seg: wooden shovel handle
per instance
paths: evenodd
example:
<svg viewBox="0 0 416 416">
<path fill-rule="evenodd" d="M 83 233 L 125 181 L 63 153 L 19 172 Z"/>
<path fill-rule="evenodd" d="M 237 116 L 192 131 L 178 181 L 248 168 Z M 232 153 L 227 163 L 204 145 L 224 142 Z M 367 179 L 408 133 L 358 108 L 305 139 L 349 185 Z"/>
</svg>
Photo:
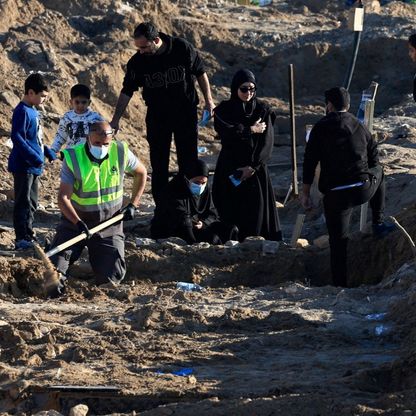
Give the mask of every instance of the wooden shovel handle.
<svg viewBox="0 0 416 416">
<path fill-rule="evenodd" d="M 81 241 L 87 238 L 87 236 L 85 233 L 81 233 L 81 234 L 55 247 L 46 253 L 46 257 L 50 257 Z M 125 214 L 119 214 L 114 217 L 110 218 L 110 219 L 103 222 L 98 225 L 90 230 L 91 235 L 96 233 L 122 220 Z"/>
</svg>

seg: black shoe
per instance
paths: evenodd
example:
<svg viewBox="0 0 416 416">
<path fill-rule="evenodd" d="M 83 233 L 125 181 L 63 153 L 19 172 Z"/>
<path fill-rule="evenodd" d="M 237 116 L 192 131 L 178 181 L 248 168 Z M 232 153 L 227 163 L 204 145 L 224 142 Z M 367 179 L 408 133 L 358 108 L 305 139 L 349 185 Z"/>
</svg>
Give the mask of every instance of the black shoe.
<svg viewBox="0 0 416 416">
<path fill-rule="evenodd" d="M 374 224 L 372 225 L 373 235 L 378 238 L 383 238 L 396 229 L 395 225 L 383 222 L 383 223 Z"/>
</svg>

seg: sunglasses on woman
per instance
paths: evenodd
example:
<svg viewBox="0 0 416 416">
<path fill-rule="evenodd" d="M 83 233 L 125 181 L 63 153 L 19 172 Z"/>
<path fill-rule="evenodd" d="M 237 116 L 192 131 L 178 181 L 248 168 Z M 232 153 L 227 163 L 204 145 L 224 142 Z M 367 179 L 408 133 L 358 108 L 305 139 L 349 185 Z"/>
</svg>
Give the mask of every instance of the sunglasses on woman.
<svg viewBox="0 0 416 416">
<path fill-rule="evenodd" d="M 242 86 L 244 87 L 239 87 L 239 90 L 243 93 L 251 92 L 255 92 L 256 91 L 256 87 L 250 87 Z"/>
</svg>

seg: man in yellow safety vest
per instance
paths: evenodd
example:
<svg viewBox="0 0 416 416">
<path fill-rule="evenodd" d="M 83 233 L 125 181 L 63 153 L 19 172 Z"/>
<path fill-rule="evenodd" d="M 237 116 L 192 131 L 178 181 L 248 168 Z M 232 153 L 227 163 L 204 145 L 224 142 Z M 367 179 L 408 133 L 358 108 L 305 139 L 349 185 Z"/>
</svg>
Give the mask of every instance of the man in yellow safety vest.
<svg viewBox="0 0 416 416">
<path fill-rule="evenodd" d="M 102 121 L 91 125 L 86 143 L 64 150 L 64 159 L 61 172 L 61 180 L 58 198 L 58 204 L 63 215 L 52 244 L 55 247 L 83 232 L 87 234 L 88 238 L 58 254 L 51 257 L 52 262 L 64 276 L 62 280 L 66 280 L 65 276 L 70 265 L 79 258 L 84 247 L 88 247 L 90 262 L 95 275 L 96 285 L 111 282 L 119 282 L 124 278 L 126 270 L 124 256 L 124 240 L 123 227 L 121 222 L 111 226 L 91 236 L 89 229 L 119 213 L 124 213 L 124 220 L 129 220 L 133 218 L 145 186 L 147 174 L 146 168 L 128 148 L 126 143 L 111 139 L 113 132 L 108 122 Z M 131 202 L 123 208 L 123 178 L 125 172 L 133 175 L 134 179 Z M 62 293 L 63 287 L 62 281 L 53 295 L 58 295 Z"/>
</svg>

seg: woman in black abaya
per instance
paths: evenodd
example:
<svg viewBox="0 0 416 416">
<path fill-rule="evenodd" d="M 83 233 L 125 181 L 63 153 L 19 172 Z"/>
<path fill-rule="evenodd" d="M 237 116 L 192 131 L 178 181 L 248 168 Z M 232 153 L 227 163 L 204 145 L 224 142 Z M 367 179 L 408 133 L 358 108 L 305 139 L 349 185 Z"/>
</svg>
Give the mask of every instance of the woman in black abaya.
<svg viewBox="0 0 416 416">
<path fill-rule="evenodd" d="M 282 239 L 274 194 L 267 167 L 273 148 L 275 115 L 267 105 L 256 98 L 256 82 L 254 74 L 248 70 L 240 70 L 234 75 L 231 86 L 231 96 L 229 100 L 221 102 L 215 109 L 214 120 L 214 125 L 222 144 L 215 172 L 213 187 L 213 194 L 214 202 L 222 221 L 237 225 L 241 241 L 248 236 L 261 236 L 270 240 L 278 240 Z M 242 182 L 236 186 L 229 177 L 234 174 Z"/>
</svg>

